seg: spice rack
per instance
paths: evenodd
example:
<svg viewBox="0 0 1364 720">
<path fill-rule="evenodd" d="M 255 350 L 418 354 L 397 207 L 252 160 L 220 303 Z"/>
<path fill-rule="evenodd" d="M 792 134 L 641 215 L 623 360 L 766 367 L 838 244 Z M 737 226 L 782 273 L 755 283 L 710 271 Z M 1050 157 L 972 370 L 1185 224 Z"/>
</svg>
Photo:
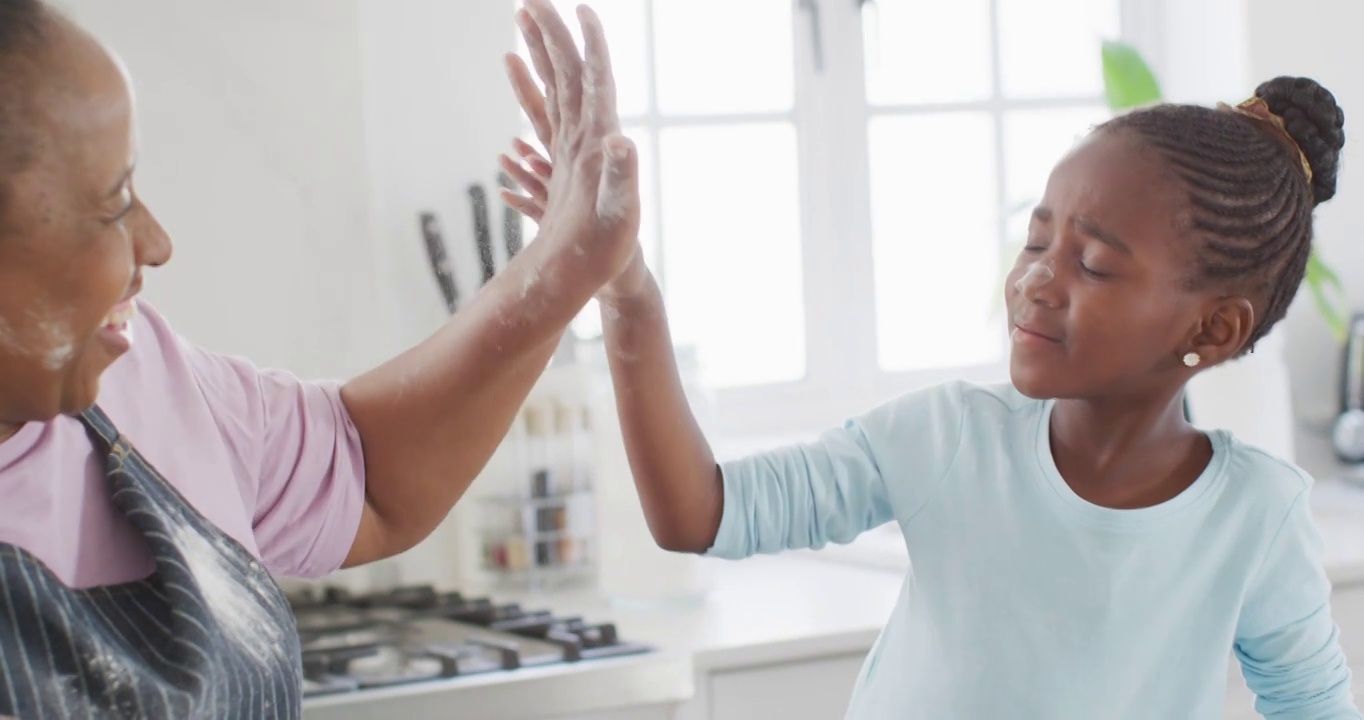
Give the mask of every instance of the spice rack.
<svg viewBox="0 0 1364 720">
<path fill-rule="evenodd" d="M 589 407 L 555 399 L 528 404 L 521 412 L 518 431 L 509 438 L 515 458 L 505 491 L 480 497 L 480 541 L 483 570 L 502 583 L 537 589 L 594 579 L 597 565 L 597 527 L 593 486 L 593 444 Z"/>
</svg>

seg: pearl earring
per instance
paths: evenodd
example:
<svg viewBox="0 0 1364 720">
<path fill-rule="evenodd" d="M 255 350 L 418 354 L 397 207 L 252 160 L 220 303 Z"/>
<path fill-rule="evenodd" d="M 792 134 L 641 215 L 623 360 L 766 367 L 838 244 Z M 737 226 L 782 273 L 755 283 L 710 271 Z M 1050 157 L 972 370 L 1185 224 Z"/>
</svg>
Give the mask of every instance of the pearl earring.
<svg viewBox="0 0 1364 720">
<path fill-rule="evenodd" d="M 1201 362 L 1201 358 L 1199 354 L 1195 352 L 1189 352 L 1183 356 L 1183 361 L 1184 365 L 1190 368 L 1196 367 Z"/>
</svg>

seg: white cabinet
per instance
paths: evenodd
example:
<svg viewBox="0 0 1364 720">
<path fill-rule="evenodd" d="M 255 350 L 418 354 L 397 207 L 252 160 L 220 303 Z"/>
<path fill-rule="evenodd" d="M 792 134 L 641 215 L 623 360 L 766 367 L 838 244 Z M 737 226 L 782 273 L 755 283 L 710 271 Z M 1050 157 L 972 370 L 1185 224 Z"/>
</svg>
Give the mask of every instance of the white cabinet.
<svg viewBox="0 0 1364 720">
<path fill-rule="evenodd" d="M 1224 716 L 1226 720 L 1260 720 L 1260 716 L 1254 711 L 1254 696 L 1245 684 L 1238 662 L 1234 656 L 1230 659 L 1229 672 L 1229 691 Z"/>
<path fill-rule="evenodd" d="M 1346 656 L 1353 666 L 1364 666 L 1364 585 L 1355 584 L 1335 587 L 1331 598 L 1332 608 L 1332 615 L 1340 629 L 1341 643 Z"/>
<path fill-rule="evenodd" d="M 675 708 L 671 706 L 648 707 L 628 708 L 597 713 L 565 715 L 555 715 L 541 720 L 675 720 Z"/>
<path fill-rule="evenodd" d="M 781 718 L 785 720 L 837 720 L 843 717 L 866 654 L 857 653 L 786 663 L 720 671 L 698 677 L 698 689 L 705 688 L 696 700 L 701 707 L 688 707 L 680 717 L 708 720 L 751 720 L 755 718 Z M 1353 667 L 1356 698 L 1364 698 L 1364 584 L 1337 586 L 1332 597 L 1332 613 L 1341 630 L 1341 644 Z M 1226 720 L 1261 720 L 1254 708 L 1254 697 L 1246 687 L 1237 660 L 1232 656 L 1229 660 L 1228 698 L 1225 715 Z M 635 720 L 632 716 L 619 720 Z"/>
<path fill-rule="evenodd" d="M 780 718 L 784 720 L 834 720 L 844 718 L 865 654 L 854 654 L 747 669 L 718 672 L 709 676 L 709 720 L 752 720 L 756 718 Z"/>
</svg>

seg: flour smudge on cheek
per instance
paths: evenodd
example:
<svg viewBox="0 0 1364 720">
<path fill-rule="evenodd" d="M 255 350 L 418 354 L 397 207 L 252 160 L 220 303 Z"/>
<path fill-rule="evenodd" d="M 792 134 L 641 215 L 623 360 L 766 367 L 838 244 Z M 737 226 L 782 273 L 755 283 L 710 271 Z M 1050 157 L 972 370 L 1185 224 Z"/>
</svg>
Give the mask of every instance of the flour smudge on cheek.
<svg viewBox="0 0 1364 720">
<path fill-rule="evenodd" d="M 50 321 L 39 324 L 40 332 L 46 340 L 47 349 L 40 356 L 44 367 L 51 371 L 59 370 L 67 364 L 74 355 L 75 345 L 72 332 L 67 324 Z"/>
<path fill-rule="evenodd" d="M 53 314 L 31 309 L 26 312 L 27 328 L 26 333 L 4 318 L 0 316 L 0 348 L 17 355 L 38 360 L 47 371 L 56 371 L 65 366 L 74 356 L 75 348 L 74 335 L 69 322 Z"/>
<path fill-rule="evenodd" d="M 4 317 L 0 317 L 0 348 L 12 353 L 24 356 L 31 356 L 31 352 L 20 339 L 17 332 L 13 327 Z"/>
</svg>

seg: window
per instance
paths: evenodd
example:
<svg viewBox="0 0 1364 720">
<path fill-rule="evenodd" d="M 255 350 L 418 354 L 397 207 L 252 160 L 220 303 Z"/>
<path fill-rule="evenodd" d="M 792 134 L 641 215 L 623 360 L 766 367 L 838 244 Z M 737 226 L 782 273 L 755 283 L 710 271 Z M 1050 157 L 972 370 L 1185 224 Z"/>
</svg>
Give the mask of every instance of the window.
<svg viewBox="0 0 1364 720">
<path fill-rule="evenodd" d="M 1124 0 L 863 0 L 593 0 L 611 38 L 623 126 L 640 147 L 646 204 L 642 236 L 648 261 L 664 288 L 676 344 L 695 346 L 719 408 L 715 430 L 725 435 L 803 433 L 835 423 L 897 393 L 954 376 L 986 381 L 1006 378 L 1000 282 L 1008 239 L 1017 235 L 1053 164 L 1089 127 L 1105 118 L 1098 41 L 1122 35 Z M 600 333 L 595 307 L 574 324 L 581 335 Z M 577 2 L 556 1 L 568 18 Z"/>
</svg>

